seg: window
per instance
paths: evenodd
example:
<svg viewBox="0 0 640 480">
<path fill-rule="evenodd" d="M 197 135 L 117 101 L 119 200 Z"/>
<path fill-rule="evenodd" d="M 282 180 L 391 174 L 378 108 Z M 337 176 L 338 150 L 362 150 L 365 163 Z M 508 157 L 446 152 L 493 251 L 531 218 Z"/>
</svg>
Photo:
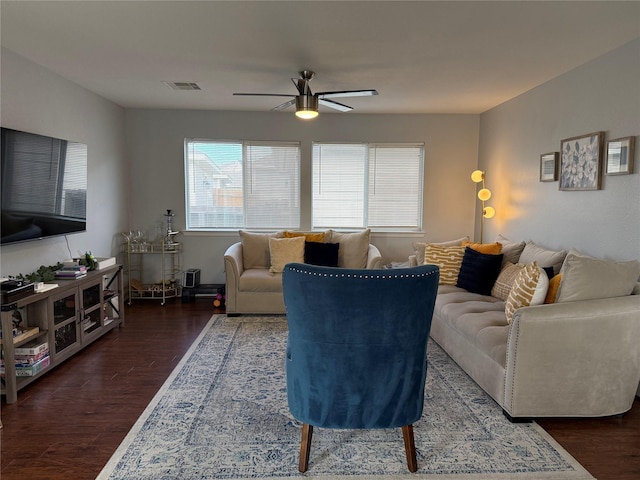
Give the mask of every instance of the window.
<svg viewBox="0 0 640 480">
<path fill-rule="evenodd" d="M 187 230 L 205 230 L 251 228 L 255 229 L 300 228 L 300 143 L 270 142 L 227 142 L 187 139 L 185 143 L 186 206 Z"/>
<path fill-rule="evenodd" d="M 408 231 L 421 229 L 422 207 L 422 188 L 424 144 L 318 144 L 313 145 L 312 166 L 312 228 L 372 228 L 382 230 Z"/>
</svg>

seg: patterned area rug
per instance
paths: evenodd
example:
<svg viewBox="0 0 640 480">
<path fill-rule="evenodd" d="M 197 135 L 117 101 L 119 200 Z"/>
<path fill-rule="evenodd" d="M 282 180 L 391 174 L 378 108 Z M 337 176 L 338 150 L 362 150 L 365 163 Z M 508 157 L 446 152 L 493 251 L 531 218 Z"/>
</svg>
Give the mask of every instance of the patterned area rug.
<svg viewBox="0 0 640 480">
<path fill-rule="evenodd" d="M 288 413 L 284 364 L 287 327 L 285 317 L 232 317 L 217 314 L 211 320 L 97 478 L 132 480 L 276 478 L 302 477 L 323 479 L 350 478 L 361 480 L 376 478 L 435 479 L 518 479 L 572 480 L 593 478 L 537 424 L 512 424 L 503 415 L 498 405 L 482 390 L 431 340 L 428 348 L 428 375 L 423 418 L 414 425 L 419 471 L 413 475 L 407 471 L 401 429 L 369 430 L 315 429 L 308 471 L 303 476 L 297 470 L 301 426 Z"/>
</svg>

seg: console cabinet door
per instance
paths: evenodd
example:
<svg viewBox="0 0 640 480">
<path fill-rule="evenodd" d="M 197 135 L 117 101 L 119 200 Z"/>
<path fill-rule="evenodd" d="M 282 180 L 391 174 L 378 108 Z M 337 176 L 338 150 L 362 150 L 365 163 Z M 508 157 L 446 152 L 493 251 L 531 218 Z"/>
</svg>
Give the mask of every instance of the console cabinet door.
<svg viewBox="0 0 640 480">
<path fill-rule="evenodd" d="M 53 358 L 56 363 L 74 353 L 80 348 L 81 344 L 80 329 L 79 325 L 80 319 L 80 301 L 77 288 L 63 291 L 55 294 L 50 297 L 50 331 L 53 332 L 53 349 L 49 350 Z"/>
</svg>

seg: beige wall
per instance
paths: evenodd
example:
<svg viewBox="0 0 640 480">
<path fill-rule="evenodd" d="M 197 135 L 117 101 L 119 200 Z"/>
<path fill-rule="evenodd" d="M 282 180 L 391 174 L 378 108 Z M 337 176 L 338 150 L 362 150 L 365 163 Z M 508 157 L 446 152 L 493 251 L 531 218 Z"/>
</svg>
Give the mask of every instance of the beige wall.
<svg viewBox="0 0 640 480">
<path fill-rule="evenodd" d="M 640 259 L 640 146 L 637 142 L 634 174 L 621 176 L 603 176 L 602 191 L 559 191 L 557 182 L 539 183 L 539 162 L 541 154 L 560 150 L 560 140 L 597 131 L 605 131 L 605 140 L 640 134 L 640 40 L 636 40 L 614 51 L 542 85 L 481 115 L 479 165 L 486 171 L 488 186 L 493 192 L 491 203 L 497 210 L 496 218 L 485 222 L 485 239 L 493 239 L 498 232 L 515 240 L 530 239 L 551 248 L 575 248 L 587 254 L 615 259 Z"/>
<path fill-rule="evenodd" d="M 2 247 L 1 274 L 27 273 L 42 264 L 50 264 L 89 249 L 99 255 L 117 254 L 121 230 L 140 229 L 154 232 L 156 223 L 164 220 L 162 213 L 169 207 L 176 212 L 176 228 L 184 228 L 183 138 L 188 137 L 219 139 L 300 140 L 303 150 L 303 228 L 309 227 L 310 154 L 312 141 L 424 142 L 426 146 L 425 170 L 424 233 L 416 235 L 375 234 L 373 238 L 387 261 L 403 261 L 411 252 L 411 242 L 422 239 L 437 241 L 472 233 L 477 202 L 469 174 L 478 164 L 487 171 L 488 185 L 495 193 L 491 202 L 497 210 L 496 218 L 487 221 L 485 241 L 501 233 L 516 239 L 533 239 L 551 248 L 574 247 L 593 255 L 623 259 L 640 257 L 640 174 L 603 178 L 603 190 L 594 192 L 558 192 L 558 183 L 539 183 L 539 154 L 559 150 L 560 139 L 601 130 L 610 138 L 640 134 L 640 39 L 480 115 L 385 115 L 323 114 L 313 122 L 299 122 L 291 113 L 142 110 L 125 110 L 7 50 L 2 49 L 1 118 L 3 126 L 76 140 L 89 144 L 89 232 L 68 236 L 69 250 L 64 237 Z M 226 247 L 238 239 L 236 232 L 225 234 L 184 234 L 180 238 L 185 245 L 184 268 L 202 268 L 202 282 L 224 282 L 222 256 Z M 635 160 L 635 172 L 640 172 L 639 145 Z"/>
<path fill-rule="evenodd" d="M 132 160 L 132 177 L 131 228 L 152 232 L 167 208 L 175 210 L 175 227 L 184 229 L 185 203 L 184 195 L 183 148 L 185 138 L 241 140 L 285 140 L 301 142 L 302 207 L 303 213 L 301 229 L 310 227 L 310 183 L 311 147 L 314 141 L 373 142 L 425 142 L 425 190 L 423 212 L 424 234 L 375 234 L 372 242 L 379 247 L 386 261 L 405 261 L 412 252 L 411 242 L 425 238 L 436 241 L 470 234 L 473 227 L 474 185 L 468 178 L 477 163 L 479 115 L 368 115 L 323 113 L 312 122 L 298 121 L 292 113 L 147 110 L 127 110 L 126 117 L 129 156 Z M 203 283 L 224 283 L 223 254 L 227 247 L 239 239 L 236 231 L 225 234 L 183 234 L 179 238 L 184 244 L 184 268 L 201 268 Z"/>
<path fill-rule="evenodd" d="M 1 82 L 0 109 L 2 126 L 81 142 L 88 145 L 87 232 L 60 237 L 5 246 L 0 249 L 1 257 L 0 269 L 3 276 L 30 273 L 42 265 L 51 265 L 90 250 L 97 256 L 110 256 L 117 253 L 116 235 L 127 227 L 126 202 L 128 189 L 126 165 L 124 123 L 124 110 L 119 107 L 38 65 L 6 49 L 2 49 L 1 62 Z"/>
</svg>

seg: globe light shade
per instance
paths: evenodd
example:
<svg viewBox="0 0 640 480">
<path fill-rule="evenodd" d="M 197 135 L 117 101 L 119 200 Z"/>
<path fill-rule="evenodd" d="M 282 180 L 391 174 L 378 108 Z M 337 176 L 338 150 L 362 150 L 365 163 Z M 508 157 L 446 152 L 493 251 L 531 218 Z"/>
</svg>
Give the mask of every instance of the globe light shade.
<svg viewBox="0 0 640 480">
<path fill-rule="evenodd" d="M 486 201 L 491 198 L 491 191 L 485 187 L 478 192 L 478 198 L 482 201 Z"/>
<path fill-rule="evenodd" d="M 494 217 L 496 212 L 494 208 L 490 206 L 486 206 L 484 209 L 483 214 L 484 217 L 489 219 Z"/>
<path fill-rule="evenodd" d="M 484 172 L 480 170 L 476 170 L 471 174 L 471 178 L 473 182 L 478 183 L 482 181 L 484 176 Z"/>
</svg>

